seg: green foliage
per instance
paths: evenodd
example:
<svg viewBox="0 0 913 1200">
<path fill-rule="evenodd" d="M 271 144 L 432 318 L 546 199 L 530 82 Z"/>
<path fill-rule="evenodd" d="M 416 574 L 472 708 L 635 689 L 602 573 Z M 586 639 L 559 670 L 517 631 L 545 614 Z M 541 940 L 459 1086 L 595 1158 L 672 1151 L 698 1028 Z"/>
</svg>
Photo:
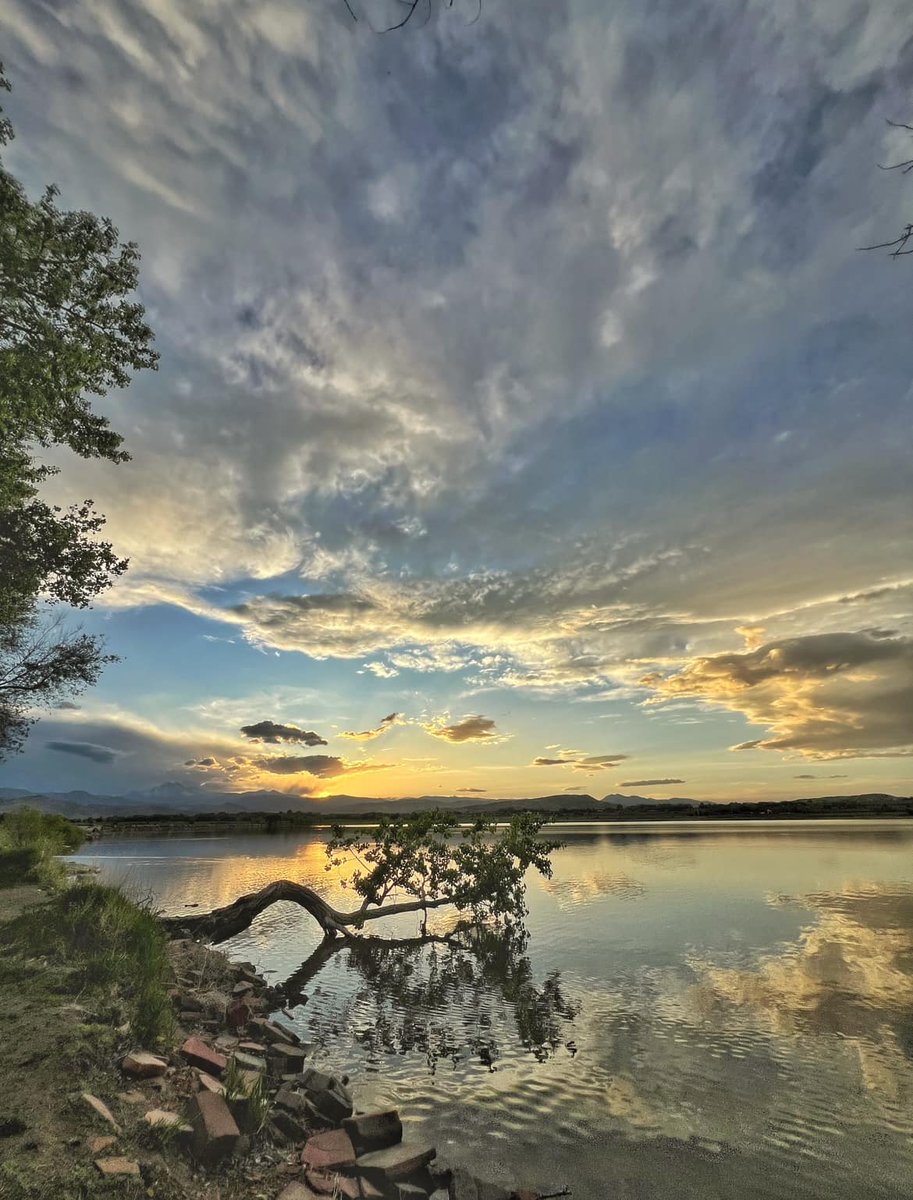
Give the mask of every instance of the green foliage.
<svg viewBox="0 0 913 1200">
<path fill-rule="evenodd" d="M 362 911 L 407 897 L 424 909 L 446 903 L 471 914 L 475 920 L 507 925 L 521 923 L 525 915 L 525 873 L 532 867 L 548 879 L 551 875 L 550 854 L 559 844 L 538 836 L 549 818 L 530 812 L 514 814 L 503 827 L 480 818 L 462 829 L 456 815 L 436 810 L 407 817 L 383 817 L 371 832 L 347 835 L 341 826 L 335 826 L 327 850 L 329 868 L 355 862 L 355 870 L 347 883 L 362 899 Z"/>
<path fill-rule="evenodd" d="M 167 1040 L 173 1033 L 173 1009 L 166 990 L 170 973 L 165 930 L 149 907 L 133 901 L 116 888 L 87 881 L 67 888 L 46 905 L 30 910 L 0 930 L 0 945 L 45 958 L 69 969 L 72 991 L 107 1002 L 115 1001 L 125 1009 L 135 1038 L 149 1046 Z"/>
<path fill-rule="evenodd" d="M 77 825 L 58 814 L 45 814 L 33 808 L 21 806 L 0 818 L 0 888 L 27 882 L 40 882 L 50 884 L 62 882 L 64 872 L 55 869 L 54 856 L 75 851 L 83 843 L 84 835 Z"/>
<path fill-rule="evenodd" d="M 98 535 L 104 521 L 88 500 L 63 508 L 46 504 L 37 494 L 41 483 L 56 470 L 35 459 L 35 447 L 66 446 L 81 456 L 125 461 L 121 438 L 91 406 L 91 398 L 128 385 L 132 372 L 155 367 L 157 359 L 141 305 L 132 298 L 138 282 L 139 253 L 134 243 L 120 243 L 114 224 L 87 212 L 64 212 L 56 206 L 57 189 L 50 185 L 38 201 L 31 200 L 18 180 L 0 163 L 0 757 L 19 748 L 27 734 L 35 704 L 50 703 L 93 682 L 106 659 L 96 638 L 41 626 L 40 605 L 60 602 L 83 608 L 127 566 Z M 12 126 L 0 109 L 0 146 L 13 138 Z M 10 90 L 0 65 L 0 89 Z"/>
</svg>

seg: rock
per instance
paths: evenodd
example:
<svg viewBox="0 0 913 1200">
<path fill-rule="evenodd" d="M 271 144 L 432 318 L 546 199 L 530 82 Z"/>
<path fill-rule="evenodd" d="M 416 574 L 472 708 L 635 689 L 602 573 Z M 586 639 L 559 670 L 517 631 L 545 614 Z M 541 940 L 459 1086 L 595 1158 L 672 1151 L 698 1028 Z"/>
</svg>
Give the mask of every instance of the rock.
<svg viewBox="0 0 913 1200">
<path fill-rule="evenodd" d="M 397 1111 L 392 1109 L 364 1114 L 360 1114 L 344 1119 L 341 1124 L 349 1136 L 358 1156 L 375 1151 L 387 1148 L 401 1142 L 403 1129 L 401 1120 Z"/>
<path fill-rule="evenodd" d="M 282 1073 L 300 1073 L 304 1070 L 305 1060 L 311 1046 L 297 1046 L 276 1042 L 269 1049 L 269 1057 L 271 1062 L 275 1062 Z"/>
<path fill-rule="evenodd" d="M 164 1075 L 168 1067 L 167 1061 L 159 1056 L 143 1051 L 137 1051 L 126 1055 L 121 1064 L 124 1073 L 136 1078 L 149 1078 Z"/>
<path fill-rule="evenodd" d="M 178 1113 L 162 1109 L 154 1109 L 145 1113 L 143 1119 L 145 1123 L 151 1127 L 164 1127 L 175 1130 L 181 1133 L 189 1134 L 193 1132 L 191 1128 Z"/>
<path fill-rule="evenodd" d="M 333 1172 L 307 1170 L 306 1177 L 308 1183 L 318 1195 L 331 1197 L 336 1200 L 383 1200 L 383 1194 L 369 1179 L 352 1177 Z"/>
<path fill-rule="evenodd" d="M 225 1024 L 232 1029 L 241 1029 L 248 1025 L 253 1015 L 253 1011 L 249 1003 L 242 997 L 233 1000 L 227 1007 L 225 1011 Z"/>
<path fill-rule="evenodd" d="M 540 1200 L 540 1192 L 533 1190 L 524 1188 L 515 1191 L 511 1193 L 511 1200 Z"/>
<path fill-rule="evenodd" d="M 306 1096 L 302 1093 L 284 1085 L 276 1093 L 274 1101 L 277 1106 L 296 1116 L 303 1116 L 309 1114 L 310 1108 Z"/>
<path fill-rule="evenodd" d="M 207 1091 L 200 1091 L 193 1096 L 193 1109 L 194 1151 L 197 1158 L 209 1164 L 213 1164 L 232 1154 L 240 1140 L 240 1130 L 223 1097 Z"/>
<path fill-rule="evenodd" d="M 340 1168 L 354 1165 L 356 1157 L 353 1145 L 345 1130 L 338 1129 L 317 1134 L 307 1140 L 300 1159 L 304 1165 L 319 1168 Z"/>
<path fill-rule="evenodd" d="M 84 1091 L 81 1095 L 82 1100 L 87 1104 L 100 1116 L 113 1127 L 115 1131 L 120 1132 L 120 1127 L 110 1110 L 104 1102 L 90 1093 Z"/>
<path fill-rule="evenodd" d="M 123 1157 L 113 1157 L 105 1159 L 95 1159 L 95 1165 L 102 1174 L 108 1176 L 140 1176 L 140 1169 L 138 1163 Z"/>
<path fill-rule="evenodd" d="M 276 1109 L 271 1116 L 271 1125 L 287 1140 L 294 1143 L 304 1143 L 310 1135 L 310 1130 L 290 1113 L 281 1109 Z"/>
<path fill-rule="evenodd" d="M 346 1118 L 351 1116 L 353 1111 L 352 1095 L 340 1080 L 309 1067 L 298 1076 L 296 1081 L 299 1087 L 303 1089 L 318 1114 L 331 1124 L 339 1124 Z"/>
<path fill-rule="evenodd" d="M 218 1051 L 227 1055 L 231 1052 L 240 1047 L 240 1041 L 237 1036 L 224 1034 L 214 1039 L 213 1045 Z"/>
<path fill-rule="evenodd" d="M 243 979 L 234 985 L 232 992 L 233 995 L 238 997 L 246 995 L 254 990 L 254 986 L 249 980 Z"/>
<path fill-rule="evenodd" d="M 265 1056 L 267 1052 L 267 1046 L 261 1043 L 253 1041 L 245 1041 L 243 1040 L 237 1043 L 236 1049 L 244 1052 L 261 1056 Z"/>
<path fill-rule="evenodd" d="M 136 1090 L 125 1092 L 117 1093 L 117 1097 L 121 1102 L 131 1105 L 138 1105 L 147 1103 L 147 1097 L 143 1092 Z"/>
<path fill-rule="evenodd" d="M 116 1137 L 112 1135 L 96 1135 L 87 1138 L 87 1145 L 92 1155 L 99 1154 L 116 1143 Z"/>
<path fill-rule="evenodd" d="M 225 1091 L 225 1086 L 218 1080 L 204 1071 L 198 1070 L 196 1073 L 196 1078 L 201 1088 L 218 1095 L 223 1095 Z"/>
<path fill-rule="evenodd" d="M 251 1028 L 255 1030 L 259 1040 L 269 1043 L 280 1042 L 295 1044 L 300 1044 L 300 1039 L 296 1033 L 289 1028 L 261 1017 L 254 1017 L 250 1022 Z"/>
<path fill-rule="evenodd" d="M 452 1172 L 449 1187 L 450 1200 L 510 1200 L 510 1191 L 494 1183 L 478 1179 L 464 1168 L 456 1167 Z"/>
<path fill-rule="evenodd" d="M 267 1065 L 265 1060 L 254 1055 L 241 1051 L 236 1050 L 232 1056 L 233 1060 L 242 1070 L 262 1073 L 266 1071 Z"/>
<path fill-rule="evenodd" d="M 214 1050 L 199 1038 L 190 1036 L 181 1047 L 181 1053 L 191 1064 L 212 1075 L 220 1078 L 227 1065 L 227 1060 L 225 1056 Z"/>
<path fill-rule="evenodd" d="M 436 1155 L 435 1147 L 413 1142 L 404 1142 L 398 1145 L 359 1156 L 356 1164 L 359 1172 L 385 1179 L 392 1182 L 404 1179 L 425 1167 Z"/>
<path fill-rule="evenodd" d="M 296 1181 L 287 1185 L 279 1195 L 278 1200 L 317 1200 L 316 1194 L 308 1187 L 300 1182 Z"/>
</svg>

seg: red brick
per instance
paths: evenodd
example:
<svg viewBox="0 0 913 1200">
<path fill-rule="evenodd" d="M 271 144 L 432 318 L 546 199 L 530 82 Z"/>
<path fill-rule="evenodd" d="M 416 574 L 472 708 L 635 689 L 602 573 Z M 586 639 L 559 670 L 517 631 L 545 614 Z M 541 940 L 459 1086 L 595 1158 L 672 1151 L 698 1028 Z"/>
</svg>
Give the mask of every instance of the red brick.
<svg viewBox="0 0 913 1200">
<path fill-rule="evenodd" d="M 181 1048 L 181 1053 L 191 1064 L 213 1075 L 220 1077 L 227 1066 L 227 1060 L 225 1056 L 214 1050 L 197 1037 L 189 1037 Z"/>
<path fill-rule="evenodd" d="M 198 1158 L 209 1163 L 217 1162 L 233 1152 L 240 1137 L 240 1131 L 232 1114 L 222 1096 L 206 1091 L 202 1091 L 194 1094 L 192 1103 L 195 1153 Z"/>
</svg>

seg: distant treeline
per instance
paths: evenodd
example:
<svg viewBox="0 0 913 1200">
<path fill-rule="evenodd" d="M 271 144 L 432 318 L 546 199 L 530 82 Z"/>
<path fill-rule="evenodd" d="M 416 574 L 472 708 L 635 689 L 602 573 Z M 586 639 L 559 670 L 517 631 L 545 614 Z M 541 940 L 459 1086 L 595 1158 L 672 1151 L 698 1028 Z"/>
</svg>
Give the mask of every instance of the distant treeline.
<svg viewBox="0 0 913 1200">
<path fill-rule="evenodd" d="M 77 818 L 80 824 L 99 825 L 105 828 L 126 831 L 135 827 L 145 830 L 156 827 L 179 827 L 197 830 L 208 827 L 221 828 L 228 826 L 240 827 L 245 830 L 271 833 L 310 827 L 315 823 L 315 816 L 291 809 L 284 812 L 271 813 L 253 812 L 223 812 L 191 813 L 177 812 L 85 817 Z"/>
<path fill-rule="evenodd" d="M 913 817 L 913 798 L 876 794 L 824 797 L 778 802 L 734 802 L 730 803 L 668 802 L 632 806 L 612 805 L 563 810 L 549 814 L 558 820 L 618 822 L 626 821 L 770 819 L 856 817 Z M 255 812 L 157 813 L 79 818 L 79 823 L 100 826 L 107 831 L 149 830 L 159 828 L 196 830 L 235 828 L 246 831 L 273 833 L 335 823 L 353 825 L 372 824 L 396 811 L 391 807 L 358 813 L 306 813 L 293 809 L 272 813 Z M 506 818 L 518 811 L 517 806 L 492 804 L 484 810 L 485 817 Z M 461 820 L 471 821 L 481 815 L 479 811 L 457 813 Z"/>
<path fill-rule="evenodd" d="M 669 803 L 629 806 L 615 805 L 596 810 L 590 809 L 568 810 L 555 815 L 561 820 L 569 819 L 593 821 L 695 819 L 719 820 L 732 819 L 767 819 L 778 820 L 794 818 L 875 817 L 913 816 L 913 797 L 864 795 L 860 796 L 833 797 L 777 802 L 685 803 Z M 495 807 L 491 813 L 499 815 Z"/>
</svg>

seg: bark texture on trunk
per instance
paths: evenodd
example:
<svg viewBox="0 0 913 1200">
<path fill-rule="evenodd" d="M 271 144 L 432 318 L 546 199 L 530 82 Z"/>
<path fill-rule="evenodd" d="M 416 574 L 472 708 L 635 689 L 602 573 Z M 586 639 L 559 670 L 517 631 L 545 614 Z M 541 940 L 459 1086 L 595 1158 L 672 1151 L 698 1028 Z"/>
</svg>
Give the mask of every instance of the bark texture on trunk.
<svg viewBox="0 0 913 1200">
<path fill-rule="evenodd" d="M 338 934 L 350 938 L 354 936 L 349 928 L 377 918 L 439 907 L 453 903 L 453 897 L 438 897 L 428 901 L 416 900 L 345 912 L 334 909 L 311 887 L 288 880 L 277 880 L 256 892 L 245 894 L 230 904 L 207 913 L 163 918 L 163 922 L 172 933 L 204 938 L 213 943 L 220 943 L 248 928 L 259 914 L 272 904 L 281 901 L 289 901 L 300 905 L 317 920 L 327 938 L 335 938 Z"/>
</svg>

